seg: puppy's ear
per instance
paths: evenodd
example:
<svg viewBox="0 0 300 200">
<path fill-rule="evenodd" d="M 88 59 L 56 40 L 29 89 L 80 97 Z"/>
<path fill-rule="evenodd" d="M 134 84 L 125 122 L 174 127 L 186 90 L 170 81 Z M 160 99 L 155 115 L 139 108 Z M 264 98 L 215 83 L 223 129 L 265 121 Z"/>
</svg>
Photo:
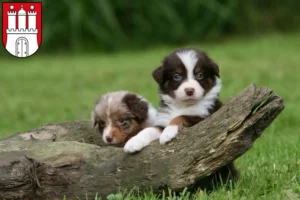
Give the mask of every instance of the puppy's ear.
<svg viewBox="0 0 300 200">
<path fill-rule="evenodd" d="M 128 108 L 131 112 L 137 119 L 138 121 L 142 121 L 147 118 L 148 114 L 148 103 L 144 101 L 139 97 L 135 94 L 129 93 L 124 96 L 123 101 L 127 106 Z"/>
<path fill-rule="evenodd" d="M 93 126 L 94 129 L 98 124 L 99 126 L 99 122 L 96 118 L 94 111 L 92 111 L 91 114 L 91 119 Z"/>
<path fill-rule="evenodd" d="M 210 64 L 213 71 L 214 75 L 220 78 L 219 72 L 219 68 L 217 64 L 215 62 L 211 61 L 211 64 Z"/>
<path fill-rule="evenodd" d="M 203 53 L 204 57 L 206 60 L 206 64 L 207 62 L 206 67 L 207 65 L 212 74 L 218 77 L 220 77 L 219 72 L 219 68 L 217 64 L 204 52 Z"/>
<path fill-rule="evenodd" d="M 161 66 L 157 68 L 152 72 L 152 76 L 157 83 L 160 84 L 163 82 L 163 67 Z"/>
</svg>

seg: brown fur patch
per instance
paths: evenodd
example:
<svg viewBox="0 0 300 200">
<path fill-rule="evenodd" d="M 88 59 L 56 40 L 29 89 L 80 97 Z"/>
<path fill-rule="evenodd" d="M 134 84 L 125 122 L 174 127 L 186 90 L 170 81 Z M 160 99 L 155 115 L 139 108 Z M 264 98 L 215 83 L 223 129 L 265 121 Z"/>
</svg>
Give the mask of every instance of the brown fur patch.
<svg viewBox="0 0 300 200">
<path fill-rule="evenodd" d="M 177 125 L 178 126 L 185 123 L 185 118 L 183 116 L 179 116 L 174 118 L 170 121 L 169 125 Z"/>
<path fill-rule="evenodd" d="M 191 116 L 181 115 L 183 116 L 179 116 L 174 118 L 170 121 L 169 125 L 182 125 L 187 127 L 192 126 L 198 123 L 203 120 L 203 118 L 196 116 Z"/>
<path fill-rule="evenodd" d="M 174 71 L 179 74 L 183 74 L 185 72 L 181 69 L 183 68 L 178 68 Z"/>
<path fill-rule="evenodd" d="M 185 124 L 184 125 L 188 127 L 193 126 L 203 120 L 205 119 L 198 116 L 187 116 L 185 115 L 183 116 L 185 120 Z"/>
<path fill-rule="evenodd" d="M 194 73 L 197 74 L 201 71 L 201 68 L 198 66 L 196 66 L 194 70 Z"/>
</svg>

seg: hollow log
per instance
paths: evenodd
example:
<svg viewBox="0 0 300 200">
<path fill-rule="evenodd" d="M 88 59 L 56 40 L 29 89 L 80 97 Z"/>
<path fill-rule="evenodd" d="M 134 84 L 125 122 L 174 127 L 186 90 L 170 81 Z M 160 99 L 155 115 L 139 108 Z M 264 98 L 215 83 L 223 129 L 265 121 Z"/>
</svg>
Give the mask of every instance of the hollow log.
<svg viewBox="0 0 300 200">
<path fill-rule="evenodd" d="M 61 199 L 65 194 L 68 199 L 85 198 L 86 193 L 91 199 L 97 194 L 105 199 L 107 195 L 134 188 L 142 192 L 151 189 L 155 193 L 159 193 L 168 188 L 178 191 L 190 186 L 215 172 L 223 166 L 234 161 L 252 147 L 254 142 L 278 115 L 284 108 L 283 99 L 275 94 L 270 89 L 252 84 L 239 94 L 231 99 L 218 111 L 203 121 L 190 128 L 180 127 L 178 136 L 167 145 L 159 145 L 158 140 L 137 154 L 125 154 L 123 149 L 106 145 L 102 142 L 100 134 L 92 128 L 91 121 L 76 121 L 48 124 L 27 132 L 18 133 L 0 141 L 0 199 L 39 199 L 46 200 Z"/>
</svg>

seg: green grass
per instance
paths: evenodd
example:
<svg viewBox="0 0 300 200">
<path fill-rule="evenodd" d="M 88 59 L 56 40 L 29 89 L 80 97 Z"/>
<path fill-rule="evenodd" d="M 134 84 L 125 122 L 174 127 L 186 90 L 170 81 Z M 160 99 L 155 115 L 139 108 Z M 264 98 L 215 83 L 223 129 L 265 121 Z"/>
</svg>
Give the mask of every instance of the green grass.
<svg viewBox="0 0 300 200">
<path fill-rule="evenodd" d="M 248 39 L 234 39 L 212 44 L 200 43 L 192 45 L 205 49 L 214 60 L 219 64 L 223 86 L 221 98 L 225 103 L 229 97 L 236 95 L 251 83 L 272 88 L 278 94 L 284 98 L 286 107 L 283 112 L 256 142 L 251 150 L 237 160 L 237 165 L 241 172 L 241 178 L 234 190 L 226 191 L 222 188 L 209 195 L 197 195 L 199 199 L 243 199 L 247 200 L 266 199 L 288 199 L 289 194 L 294 200 L 296 195 L 300 193 L 300 105 L 300 83 L 299 79 L 300 71 L 300 33 L 284 35 L 272 35 Z M 88 119 L 96 98 L 109 91 L 122 90 L 128 90 L 139 93 L 156 105 L 158 100 L 157 87 L 151 76 L 151 71 L 158 66 L 163 56 L 171 51 L 174 47 L 162 47 L 138 52 L 127 52 L 111 55 L 64 55 L 46 56 L 36 55 L 27 59 L 0 58 L 0 96 L 1 100 L 0 109 L 0 134 L 1 138 L 17 132 L 31 129 L 46 123 L 79 119 Z M 132 196 L 127 199 L 156 199 L 153 194 L 147 192 L 146 196 Z M 191 199 L 185 194 L 183 199 Z"/>
</svg>

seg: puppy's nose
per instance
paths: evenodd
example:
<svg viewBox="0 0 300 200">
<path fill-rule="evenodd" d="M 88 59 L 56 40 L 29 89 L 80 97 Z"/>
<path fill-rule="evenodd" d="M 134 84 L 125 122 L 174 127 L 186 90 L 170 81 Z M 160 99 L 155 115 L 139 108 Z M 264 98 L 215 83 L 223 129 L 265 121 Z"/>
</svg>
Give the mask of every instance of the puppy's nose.
<svg viewBox="0 0 300 200">
<path fill-rule="evenodd" d="M 107 136 L 106 138 L 107 142 L 111 143 L 113 139 L 111 136 Z"/>
<path fill-rule="evenodd" d="M 193 88 L 185 88 L 185 92 L 187 96 L 193 96 L 194 94 L 195 89 Z"/>
</svg>

